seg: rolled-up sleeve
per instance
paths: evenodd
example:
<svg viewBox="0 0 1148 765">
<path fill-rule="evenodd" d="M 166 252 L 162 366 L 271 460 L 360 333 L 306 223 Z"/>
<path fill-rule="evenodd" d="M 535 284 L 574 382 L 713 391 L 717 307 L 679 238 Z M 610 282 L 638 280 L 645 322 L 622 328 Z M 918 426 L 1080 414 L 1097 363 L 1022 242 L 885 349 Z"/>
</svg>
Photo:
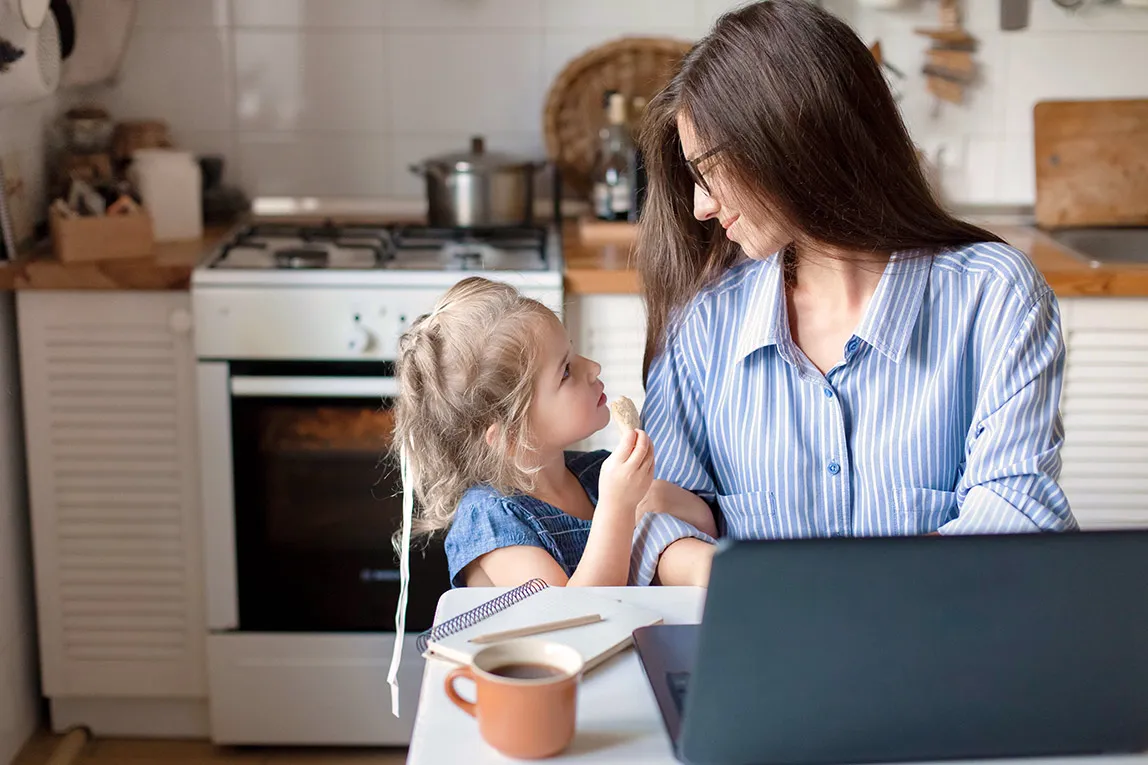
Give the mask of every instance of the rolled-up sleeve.
<svg viewBox="0 0 1148 765">
<path fill-rule="evenodd" d="M 1057 302 L 1048 290 L 1020 315 L 1001 350 L 993 373 L 979 397 L 972 429 L 969 434 L 965 470 L 957 486 L 958 516 L 938 529 L 942 534 L 1004 533 L 1072 530 L 1078 528 L 1066 498 L 1058 483 L 1064 432 L 1059 406 L 1064 371 L 1065 351 Z"/>
<path fill-rule="evenodd" d="M 702 383 L 704 366 L 702 350 L 706 348 L 706 324 L 703 306 L 696 307 L 672 336 L 665 349 L 653 362 L 650 369 L 642 418 L 644 427 L 654 445 L 656 457 L 655 476 L 700 495 L 712 505 L 715 489 L 707 440 Z M 634 531 L 630 575 L 630 584 L 648 584 L 653 579 L 661 553 L 672 543 L 683 538 L 696 538 L 713 543 L 713 539 L 687 523 L 667 514 L 649 513 L 642 518 Z"/>
<path fill-rule="evenodd" d="M 695 538 L 712 544 L 716 542 L 714 538 L 698 530 L 688 523 L 668 514 L 662 513 L 648 513 L 641 518 L 635 529 L 633 540 L 629 576 L 629 585 L 650 585 L 657 572 L 657 566 L 662 552 L 673 542 L 686 538 Z"/>
</svg>

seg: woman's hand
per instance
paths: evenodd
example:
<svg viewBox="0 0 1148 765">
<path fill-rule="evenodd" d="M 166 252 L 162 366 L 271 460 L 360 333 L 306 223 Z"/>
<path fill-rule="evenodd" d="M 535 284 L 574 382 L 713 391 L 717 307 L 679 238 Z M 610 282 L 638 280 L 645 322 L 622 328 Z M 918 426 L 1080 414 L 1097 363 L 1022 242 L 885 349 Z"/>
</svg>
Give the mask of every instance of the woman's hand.
<svg viewBox="0 0 1148 765">
<path fill-rule="evenodd" d="M 599 505 L 606 505 L 614 510 L 628 509 L 633 513 L 646 495 L 653 481 L 654 455 L 649 437 L 643 430 L 634 430 L 623 435 L 617 448 L 602 464 L 599 481 Z"/>
<path fill-rule="evenodd" d="M 647 513 L 663 513 L 672 515 L 689 524 L 699 531 L 715 538 L 718 533 L 712 509 L 705 501 L 695 494 L 675 484 L 661 480 L 654 480 L 649 490 L 636 508 L 635 523 L 639 522 L 642 516 Z"/>
</svg>

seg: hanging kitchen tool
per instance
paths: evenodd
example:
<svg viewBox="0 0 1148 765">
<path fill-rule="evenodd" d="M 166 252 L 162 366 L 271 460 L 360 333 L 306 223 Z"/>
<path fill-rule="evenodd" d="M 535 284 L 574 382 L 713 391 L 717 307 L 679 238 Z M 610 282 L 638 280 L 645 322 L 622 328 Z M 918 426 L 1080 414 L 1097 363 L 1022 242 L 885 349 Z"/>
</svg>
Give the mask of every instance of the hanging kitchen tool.
<svg viewBox="0 0 1148 765">
<path fill-rule="evenodd" d="M 1007 31 L 1023 30 L 1028 27 L 1030 11 L 1030 0 L 1000 0 L 1000 29 Z"/>
<path fill-rule="evenodd" d="M 914 30 L 917 34 L 929 37 L 932 41 L 928 59 L 922 70 L 926 77 L 927 90 L 938 99 L 957 104 L 963 103 L 966 89 L 976 78 L 976 66 L 972 56 L 977 44 L 976 38 L 967 32 L 961 24 L 958 0 L 940 0 L 940 28 L 919 28 Z"/>
<path fill-rule="evenodd" d="M 70 57 L 64 63 L 61 78 L 61 87 L 87 86 L 113 79 L 119 72 L 133 26 L 137 9 L 137 0 L 71 0 L 74 28 L 75 46 Z"/>
<path fill-rule="evenodd" d="M 55 18 L 58 27 L 61 52 L 61 58 L 66 61 L 73 52 L 75 45 L 75 29 L 74 18 L 69 0 L 50 0 L 50 11 Z"/>
<path fill-rule="evenodd" d="M 60 49 L 58 28 L 54 16 L 48 12 L 49 0 L 0 0 L 0 39 L 6 43 L 4 60 L 8 62 L 0 73 L 0 106 L 33 101 L 46 97 L 55 91 L 60 82 Z M 22 53 L 14 57 L 17 51 Z"/>
</svg>

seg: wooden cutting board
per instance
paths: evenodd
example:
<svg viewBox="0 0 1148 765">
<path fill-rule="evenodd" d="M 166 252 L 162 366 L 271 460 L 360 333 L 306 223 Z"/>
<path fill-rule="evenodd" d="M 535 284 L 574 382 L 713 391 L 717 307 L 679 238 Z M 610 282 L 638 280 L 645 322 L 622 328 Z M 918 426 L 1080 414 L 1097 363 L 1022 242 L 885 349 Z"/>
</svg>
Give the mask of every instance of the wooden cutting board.
<svg viewBox="0 0 1148 765">
<path fill-rule="evenodd" d="M 1041 102 L 1034 107 L 1034 129 L 1036 190 L 1035 211 L 1038 224 L 1045 228 L 1118 225 L 1148 225 L 1148 99 L 1130 100 Z"/>
</svg>

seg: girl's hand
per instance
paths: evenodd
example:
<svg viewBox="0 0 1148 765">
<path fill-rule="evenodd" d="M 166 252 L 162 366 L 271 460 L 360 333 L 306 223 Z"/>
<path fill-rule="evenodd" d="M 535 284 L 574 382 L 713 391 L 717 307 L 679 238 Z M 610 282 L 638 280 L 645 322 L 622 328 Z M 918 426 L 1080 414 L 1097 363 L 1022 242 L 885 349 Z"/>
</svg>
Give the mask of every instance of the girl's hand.
<svg viewBox="0 0 1148 765">
<path fill-rule="evenodd" d="M 648 435 L 642 430 L 634 430 L 623 435 L 617 448 L 602 464 L 599 482 L 599 501 L 620 510 L 624 508 L 632 514 L 649 489 L 653 480 L 654 458 L 653 448 Z"/>
</svg>

